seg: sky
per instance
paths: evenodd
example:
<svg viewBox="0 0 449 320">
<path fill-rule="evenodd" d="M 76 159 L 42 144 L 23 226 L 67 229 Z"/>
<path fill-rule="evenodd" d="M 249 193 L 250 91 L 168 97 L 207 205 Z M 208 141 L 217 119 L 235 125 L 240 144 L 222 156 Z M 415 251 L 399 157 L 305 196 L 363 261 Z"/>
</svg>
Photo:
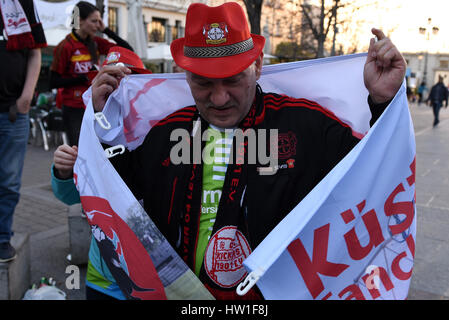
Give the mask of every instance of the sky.
<svg viewBox="0 0 449 320">
<path fill-rule="evenodd" d="M 355 13 L 348 9 L 346 13 L 349 17 L 350 25 L 357 31 L 347 32 L 343 32 L 339 34 L 340 40 L 347 44 L 358 41 L 359 52 L 367 49 L 367 45 L 371 36 L 370 31 L 371 27 L 378 27 L 385 31 L 401 52 L 423 52 L 427 49 L 430 52 L 449 53 L 449 0 L 365 0 L 353 1 L 349 0 L 346 2 L 356 2 L 362 5 Z M 430 40 L 426 41 L 424 36 L 419 33 L 419 27 L 428 27 L 428 18 L 432 18 L 431 28 L 436 26 L 440 29 L 437 35 L 431 34 Z"/>
</svg>

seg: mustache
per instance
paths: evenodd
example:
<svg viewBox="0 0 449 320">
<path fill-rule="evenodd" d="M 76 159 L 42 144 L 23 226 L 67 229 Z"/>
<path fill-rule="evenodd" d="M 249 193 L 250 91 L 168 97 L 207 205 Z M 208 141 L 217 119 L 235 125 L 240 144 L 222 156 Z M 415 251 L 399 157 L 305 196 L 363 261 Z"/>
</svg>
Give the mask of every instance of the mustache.
<svg viewBox="0 0 449 320">
<path fill-rule="evenodd" d="M 225 109 L 230 108 L 236 105 L 233 101 L 229 102 L 225 103 L 227 104 L 221 105 L 209 104 L 208 103 L 207 108 L 222 109 Z"/>
</svg>

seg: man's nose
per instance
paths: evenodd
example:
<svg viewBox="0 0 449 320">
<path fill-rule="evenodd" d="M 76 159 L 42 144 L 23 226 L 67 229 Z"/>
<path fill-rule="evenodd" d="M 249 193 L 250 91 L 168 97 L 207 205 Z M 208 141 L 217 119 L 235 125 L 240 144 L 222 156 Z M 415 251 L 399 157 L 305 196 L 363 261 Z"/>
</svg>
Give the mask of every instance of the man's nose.
<svg viewBox="0 0 449 320">
<path fill-rule="evenodd" d="M 216 106 L 224 106 L 229 101 L 230 97 L 230 96 L 226 87 L 222 84 L 215 84 L 212 89 L 212 91 L 210 97 L 211 102 Z"/>
</svg>

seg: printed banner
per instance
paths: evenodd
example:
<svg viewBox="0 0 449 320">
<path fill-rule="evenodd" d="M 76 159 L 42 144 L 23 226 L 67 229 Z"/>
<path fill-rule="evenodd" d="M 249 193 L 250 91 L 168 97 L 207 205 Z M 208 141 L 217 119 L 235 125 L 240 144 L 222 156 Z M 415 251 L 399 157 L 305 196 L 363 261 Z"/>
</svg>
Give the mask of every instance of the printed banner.
<svg viewBox="0 0 449 320">
<path fill-rule="evenodd" d="M 371 115 L 367 102 L 368 93 L 363 80 L 363 66 L 366 59 L 366 53 L 274 65 L 264 65 L 259 83 L 265 92 L 272 92 L 281 93 L 298 98 L 306 98 L 316 102 L 330 110 L 342 121 L 351 127 L 354 135 L 361 138 L 369 129 L 369 122 Z M 105 106 L 103 113 L 111 126 L 111 129 L 104 129 L 96 121 L 95 130 L 101 142 L 111 145 L 124 145 L 130 150 L 137 148 L 153 125 L 171 113 L 183 107 L 195 104 L 183 72 L 175 74 L 161 74 L 133 75 L 125 77 L 121 82 L 119 88 L 111 94 Z M 87 106 L 90 96 L 90 90 L 84 94 L 84 100 Z M 342 74 L 352 75 L 345 78 L 345 82 L 340 80 Z"/>
<path fill-rule="evenodd" d="M 259 83 L 264 91 L 282 93 L 294 97 L 314 100 L 330 110 L 351 127 L 354 135 L 361 138 L 369 134 L 273 231 L 244 262 L 251 276 L 261 277 L 257 283 L 266 299 L 377 298 L 406 298 L 413 262 L 416 217 L 414 213 L 414 143 L 413 130 L 403 88 L 373 129 L 368 132 L 371 114 L 367 103 L 368 94 L 363 81 L 363 70 L 366 54 L 359 54 L 268 66 L 264 66 Z M 78 160 L 75 170 L 81 195 L 104 198 L 143 244 L 147 227 L 152 230 L 157 229 L 105 157 L 99 141 L 114 146 L 122 145 L 131 150 L 137 148 L 153 125 L 169 114 L 183 107 L 194 104 L 184 74 L 129 75 L 123 79 L 118 89 L 111 94 L 99 119 L 95 122 L 89 89 L 83 97 L 88 107 L 84 118 Z M 148 245 L 143 245 L 151 257 L 145 270 L 153 270 L 153 278 L 137 283 L 139 290 L 151 288 L 156 290 L 145 292 L 146 297 L 156 296 L 159 270 Z M 115 237 L 106 231 L 110 226 L 100 226 L 111 242 Z M 136 250 L 130 242 L 131 247 L 122 243 L 125 259 L 127 250 Z M 131 223 L 144 218 L 144 223 Z M 342 74 L 346 74 L 345 81 L 341 81 Z M 174 259 L 180 259 L 172 250 Z M 92 160 L 99 164 L 88 164 Z M 92 150 L 98 153 L 94 157 Z M 163 283 L 166 292 L 168 286 Z"/>
<path fill-rule="evenodd" d="M 71 18 L 73 9 L 75 5 L 80 1 L 78 0 L 69 0 L 57 2 L 52 2 L 44 0 L 35 0 L 35 5 L 40 19 L 44 29 L 49 29 L 57 27 L 62 27 L 66 29 L 70 32 L 69 26 L 71 22 Z M 96 4 L 95 0 L 85 0 L 93 5 L 97 5 Z M 107 1 L 105 1 L 105 5 L 107 8 Z"/>
<path fill-rule="evenodd" d="M 412 274 L 416 234 L 415 173 L 415 144 L 413 127 L 408 107 L 404 84 L 393 101 L 368 134 L 309 194 L 264 240 L 244 262 L 254 283 L 260 276 L 257 284 L 266 299 L 406 299 Z"/>
<path fill-rule="evenodd" d="M 78 157 L 74 169 L 75 182 L 81 197 L 81 202 L 101 254 L 121 290 L 127 299 L 214 299 L 210 293 L 174 250 L 157 228 L 108 160 L 101 145 L 95 136 L 93 125 L 95 119 L 91 102 L 87 107 L 83 120 L 80 138 Z"/>
</svg>

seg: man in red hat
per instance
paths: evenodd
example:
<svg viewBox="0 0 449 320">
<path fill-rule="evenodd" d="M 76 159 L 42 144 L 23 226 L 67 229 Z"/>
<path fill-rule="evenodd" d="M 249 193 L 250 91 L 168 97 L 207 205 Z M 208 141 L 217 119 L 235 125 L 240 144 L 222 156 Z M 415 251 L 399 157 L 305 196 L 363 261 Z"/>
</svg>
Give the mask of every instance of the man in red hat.
<svg viewBox="0 0 449 320">
<path fill-rule="evenodd" d="M 227 299 L 241 298 L 235 294 L 235 287 L 247 276 L 242 262 L 266 236 L 359 141 L 351 134 L 351 129 L 315 102 L 264 92 L 257 82 L 261 73 L 265 38 L 250 33 L 245 16 L 240 4 L 229 2 L 217 7 L 196 3 L 189 7 L 186 19 L 185 37 L 175 40 L 171 45 L 172 55 L 177 65 L 184 69 L 195 104 L 173 113 L 153 127 L 140 147 L 110 160 L 138 199 L 143 199 L 145 209 L 168 240 L 216 298 Z M 373 115 L 371 125 L 375 122 L 399 89 L 405 75 L 406 63 L 399 51 L 380 29 L 371 29 L 378 41 L 372 38 L 364 70 L 364 81 L 369 93 L 368 101 Z M 259 162 L 255 165 L 233 161 L 229 153 L 247 159 L 249 146 L 233 143 L 233 133 L 236 128 L 245 130 L 278 129 L 278 165 L 273 175 L 262 175 Z M 210 162 L 173 165 L 170 151 L 177 142 L 170 141 L 170 132 L 179 128 L 188 130 L 191 136 L 206 133 L 219 139 L 203 142 L 202 147 L 213 151 Z M 96 111 L 102 110 L 109 95 L 129 71 L 122 67 L 105 67 L 99 73 L 92 87 L 92 101 Z M 253 299 L 262 297 L 256 287 L 242 298 Z"/>
</svg>

